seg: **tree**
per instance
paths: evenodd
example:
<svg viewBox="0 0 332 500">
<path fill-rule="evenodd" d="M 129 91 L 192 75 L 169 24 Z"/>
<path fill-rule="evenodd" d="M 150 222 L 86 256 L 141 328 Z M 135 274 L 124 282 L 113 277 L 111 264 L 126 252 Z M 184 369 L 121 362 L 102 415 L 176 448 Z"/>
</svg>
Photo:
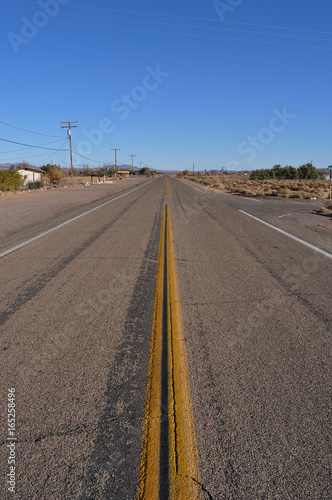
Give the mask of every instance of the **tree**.
<svg viewBox="0 0 332 500">
<path fill-rule="evenodd" d="M 41 169 L 45 174 L 49 175 L 49 171 L 55 167 L 61 168 L 61 166 L 55 163 L 56 164 L 52 164 L 48 163 L 48 164 L 42 166 Z"/>
<path fill-rule="evenodd" d="M 284 169 L 280 166 L 282 165 L 276 165 L 273 168 L 274 173 L 275 171 L 275 177 L 279 179 L 284 177 L 285 173 L 284 174 Z"/>
<path fill-rule="evenodd" d="M 87 176 L 90 175 L 91 169 L 88 164 L 83 164 L 82 167 L 81 171 L 83 176 Z"/>
<path fill-rule="evenodd" d="M 33 168 L 33 167 L 29 162 L 23 161 L 19 163 L 18 163 L 15 168 L 18 169 Z"/>
<path fill-rule="evenodd" d="M 319 174 L 318 173 L 317 169 L 310 163 L 309 163 L 302 165 L 298 168 L 299 176 L 300 179 L 317 179 Z"/>
<path fill-rule="evenodd" d="M 21 187 L 22 177 L 16 170 L 11 170 L 7 171 L 1 171 L 0 174 L 0 190 L 3 191 L 13 191 L 18 189 Z"/>
<path fill-rule="evenodd" d="M 296 167 L 289 166 L 285 166 L 284 170 L 285 172 L 285 178 L 288 179 L 297 179 L 299 178 L 299 174 L 298 169 L 294 168 Z"/>
<path fill-rule="evenodd" d="M 66 176 L 65 172 L 58 166 L 53 166 L 48 170 L 48 174 L 51 182 L 55 182 L 54 181 L 58 182 Z"/>
<path fill-rule="evenodd" d="M 150 176 L 150 169 L 147 167 L 143 167 L 139 170 L 139 174 L 141 175 L 145 175 Z"/>
</svg>

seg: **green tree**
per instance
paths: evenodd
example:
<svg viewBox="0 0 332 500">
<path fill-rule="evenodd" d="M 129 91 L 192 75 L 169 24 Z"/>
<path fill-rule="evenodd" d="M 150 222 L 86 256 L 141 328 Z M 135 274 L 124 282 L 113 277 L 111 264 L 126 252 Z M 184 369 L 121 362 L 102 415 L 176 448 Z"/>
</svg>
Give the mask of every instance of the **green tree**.
<svg viewBox="0 0 332 500">
<path fill-rule="evenodd" d="M 275 171 L 275 177 L 279 179 L 284 177 L 285 173 L 283 167 L 282 169 L 281 165 L 275 165 L 273 168 L 274 173 Z"/>
<path fill-rule="evenodd" d="M 48 164 L 42 166 L 41 169 L 45 174 L 49 175 L 49 171 L 55 167 L 61 168 L 61 166 L 55 163 L 56 164 L 52 164 L 48 163 Z"/>
<path fill-rule="evenodd" d="M 143 167 L 139 170 L 139 174 L 141 175 L 145 175 L 150 176 L 150 169 L 147 167 Z"/>
<path fill-rule="evenodd" d="M 297 179 L 299 178 L 299 174 L 298 169 L 294 168 L 296 167 L 289 166 L 285 166 L 284 170 L 285 172 L 285 178 L 288 179 Z"/>
<path fill-rule="evenodd" d="M 20 173 L 15 170 L 10 170 L 8 171 L 1 171 L 0 174 L 0 190 L 3 191 L 12 191 L 17 190 L 21 187 L 22 177 Z"/>
<path fill-rule="evenodd" d="M 317 179 L 319 175 L 317 170 L 311 163 L 307 163 L 307 164 L 302 165 L 298 168 L 299 176 L 300 179 Z"/>
</svg>

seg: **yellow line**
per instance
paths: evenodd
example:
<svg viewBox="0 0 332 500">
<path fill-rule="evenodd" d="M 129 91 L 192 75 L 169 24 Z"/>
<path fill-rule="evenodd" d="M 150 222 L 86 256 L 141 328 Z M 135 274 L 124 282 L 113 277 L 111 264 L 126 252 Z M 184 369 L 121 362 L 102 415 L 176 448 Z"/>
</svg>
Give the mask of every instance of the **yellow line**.
<svg viewBox="0 0 332 500">
<path fill-rule="evenodd" d="M 163 320 L 163 292 L 164 278 L 167 282 L 168 378 L 168 425 L 169 457 L 169 498 L 184 500 L 198 500 L 202 499 L 201 492 L 198 459 L 187 362 L 186 357 L 174 255 L 169 209 L 167 204 L 163 210 L 156 287 L 155 306 L 152 333 L 146 402 L 145 423 L 144 423 L 138 500 L 155 500 L 159 499 L 160 477 L 160 457 L 161 383 Z M 165 232 L 166 234 L 167 276 L 164 276 L 165 251 Z"/>
<path fill-rule="evenodd" d="M 170 426 L 169 430 L 170 446 L 170 498 L 188 500 L 201 499 L 200 479 L 194 422 L 191 399 L 189 376 L 184 342 L 182 321 L 178 288 L 174 254 L 172 232 L 168 205 L 167 208 L 167 252 L 168 328 L 169 333 L 168 344 L 169 352 L 168 356 L 169 370 L 169 406 Z"/>
<path fill-rule="evenodd" d="M 163 299 L 164 261 L 165 229 L 165 207 L 164 205 L 161 229 L 157 275 L 154 313 L 149 363 L 146 405 L 141 457 L 138 500 L 157 500 L 159 496 L 159 469 L 160 447 L 161 380 L 162 337 Z"/>
</svg>

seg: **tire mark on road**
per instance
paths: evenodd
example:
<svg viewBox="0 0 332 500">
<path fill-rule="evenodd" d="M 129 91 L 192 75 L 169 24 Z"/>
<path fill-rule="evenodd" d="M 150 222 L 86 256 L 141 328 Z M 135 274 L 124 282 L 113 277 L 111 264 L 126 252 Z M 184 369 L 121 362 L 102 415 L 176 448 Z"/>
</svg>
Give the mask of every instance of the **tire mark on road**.
<svg viewBox="0 0 332 500">
<path fill-rule="evenodd" d="M 49 282 L 57 276 L 76 258 L 84 252 L 88 247 L 94 243 L 108 230 L 134 205 L 147 193 L 144 193 L 133 201 L 115 217 L 111 221 L 104 225 L 84 242 L 80 247 L 75 249 L 68 257 L 62 260 L 51 270 L 45 273 L 32 284 L 31 284 L 23 291 L 18 294 L 14 299 L 11 304 L 7 306 L 5 311 L 0 314 L 0 325 L 2 325 L 14 314 L 22 307 L 31 300 L 47 286 Z"/>
<path fill-rule="evenodd" d="M 85 500 L 89 498 L 126 499 L 132 499 L 136 497 L 137 484 L 140 462 L 140 452 L 144 414 L 147 368 L 149 359 L 150 337 L 153 317 L 155 286 L 155 278 L 157 269 L 159 236 L 161 220 L 162 199 L 157 210 L 149 240 L 134 289 L 123 332 L 123 342 L 118 346 L 114 362 L 111 367 L 105 396 L 106 402 L 98 423 L 98 429 L 87 475 L 82 481 L 80 499 Z M 100 478 L 106 478 L 103 483 Z"/>
</svg>

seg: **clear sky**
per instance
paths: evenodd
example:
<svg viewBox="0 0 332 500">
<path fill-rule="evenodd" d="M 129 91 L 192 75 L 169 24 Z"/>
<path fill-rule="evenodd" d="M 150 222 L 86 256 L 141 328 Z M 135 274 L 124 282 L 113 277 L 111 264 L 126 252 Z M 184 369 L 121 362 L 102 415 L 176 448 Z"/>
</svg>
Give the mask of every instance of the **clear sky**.
<svg viewBox="0 0 332 500">
<path fill-rule="evenodd" d="M 216 2 L 204 0 L 140 0 L 42 0 L 38 2 L 0 0 L 1 63 L 0 68 L 0 138 L 59 150 L 33 149 L 0 140 L 0 163 L 26 161 L 38 166 L 53 161 L 66 167 L 69 163 L 68 142 L 66 131 L 61 129 L 60 121 L 78 121 L 78 128 L 72 131 L 74 155 L 74 165 L 88 164 L 92 167 L 114 160 L 114 148 L 118 148 L 117 163 L 131 163 L 130 154 L 136 154 L 135 163 L 159 169 L 191 169 L 194 161 L 196 170 L 225 168 L 231 170 L 269 168 L 276 164 L 297 166 L 312 161 L 319 169 L 332 164 L 332 106 L 331 101 L 332 63 L 332 0 L 225 0 Z"/>
</svg>

